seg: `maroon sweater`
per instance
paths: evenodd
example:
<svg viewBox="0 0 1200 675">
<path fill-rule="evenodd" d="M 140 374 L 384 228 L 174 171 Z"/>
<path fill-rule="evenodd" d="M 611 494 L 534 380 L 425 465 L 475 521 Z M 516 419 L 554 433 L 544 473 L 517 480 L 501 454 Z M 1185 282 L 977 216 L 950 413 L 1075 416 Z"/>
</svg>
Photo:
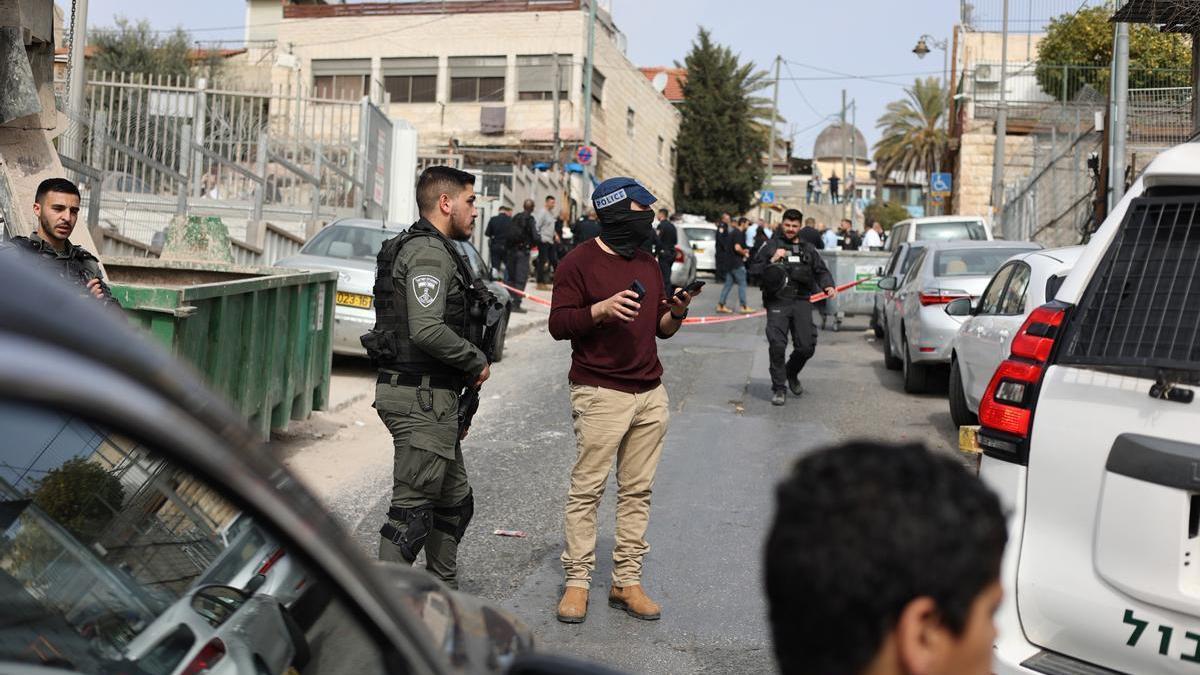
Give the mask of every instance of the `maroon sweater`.
<svg viewBox="0 0 1200 675">
<path fill-rule="evenodd" d="M 575 248 L 562 259 L 555 274 L 549 332 L 557 340 L 571 339 L 573 351 L 569 380 L 573 383 L 598 386 L 633 393 L 645 392 L 658 387 L 663 370 L 657 355 L 656 338 L 661 317 L 670 310 L 665 303 L 662 275 L 656 259 L 640 249 L 632 260 L 605 252 L 594 239 Z M 629 288 L 635 280 L 640 281 L 647 291 L 638 316 L 633 322 L 612 320 L 596 325 L 591 316 L 591 306 Z"/>
</svg>

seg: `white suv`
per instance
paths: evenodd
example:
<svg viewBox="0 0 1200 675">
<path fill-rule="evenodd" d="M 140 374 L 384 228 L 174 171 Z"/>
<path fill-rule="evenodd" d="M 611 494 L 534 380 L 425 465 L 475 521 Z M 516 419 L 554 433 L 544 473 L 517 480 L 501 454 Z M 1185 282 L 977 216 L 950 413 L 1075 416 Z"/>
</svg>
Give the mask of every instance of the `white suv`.
<svg viewBox="0 0 1200 675">
<path fill-rule="evenodd" d="M 1200 378 L 1200 145 L 1188 144 L 1161 154 L 1096 233 L 1052 302 L 1034 310 L 1012 341 L 1011 356 L 998 367 L 980 403 L 981 475 L 1011 511 L 1010 540 L 1001 574 L 1007 597 L 998 619 L 1002 631 L 995 647 L 995 673 L 1200 673 L 1200 403 L 1192 401 Z"/>
</svg>

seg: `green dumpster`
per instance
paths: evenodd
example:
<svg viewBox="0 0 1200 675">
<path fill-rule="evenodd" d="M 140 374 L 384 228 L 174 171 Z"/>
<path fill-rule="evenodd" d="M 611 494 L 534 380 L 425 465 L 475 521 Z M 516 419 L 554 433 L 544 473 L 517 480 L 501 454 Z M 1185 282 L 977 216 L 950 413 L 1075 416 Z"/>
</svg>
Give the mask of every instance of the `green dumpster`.
<svg viewBox="0 0 1200 675">
<path fill-rule="evenodd" d="M 104 261 L 114 295 L 131 319 L 197 369 L 213 389 L 223 395 L 265 439 L 272 429 L 285 430 L 290 420 L 306 419 L 313 410 L 324 410 L 329 399 L 333 317 L 337 272 L 306 272 L 213 263 L 135 258 L 109 258 Z"/>
</svg>

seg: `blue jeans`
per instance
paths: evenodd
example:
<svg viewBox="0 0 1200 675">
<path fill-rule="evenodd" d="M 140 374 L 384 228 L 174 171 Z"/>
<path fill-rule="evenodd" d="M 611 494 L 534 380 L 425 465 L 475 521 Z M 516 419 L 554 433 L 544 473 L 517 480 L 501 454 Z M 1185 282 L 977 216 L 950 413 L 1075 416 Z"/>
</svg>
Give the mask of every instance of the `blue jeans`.
<svg viewBox="0 0 1200 675">
<path fill-rule="evenodd" d="M 738 288 L 738 294 L 740 306 L 747 306 L 746 292 L 747 288 L 747 272 L 744 266 L 739 265 L 727 273 L 724 285 L 719 302 L 720 305 L 725 305 L 732 286 L 736 281 Z"/>
</svg>

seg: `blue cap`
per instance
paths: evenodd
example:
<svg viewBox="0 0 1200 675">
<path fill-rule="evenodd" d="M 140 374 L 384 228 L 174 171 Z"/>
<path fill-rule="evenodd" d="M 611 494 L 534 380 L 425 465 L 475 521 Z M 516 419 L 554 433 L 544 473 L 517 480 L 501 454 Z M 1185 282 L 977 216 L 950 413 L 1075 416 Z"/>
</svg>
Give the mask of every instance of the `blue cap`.
<svg viewBox="0 0 1200 675">
<path fill-rule="evenodd" d="M 616 204 L 626 199 L 630 199 L 644 206 L 649 207 L 657 201 L 656 197 L 651 193 L 638 181 L 629 177 L 617 177 L 608 179 L 599 184 L 593 192 L 593 204 L 597 212 Z"/>
</svg>

